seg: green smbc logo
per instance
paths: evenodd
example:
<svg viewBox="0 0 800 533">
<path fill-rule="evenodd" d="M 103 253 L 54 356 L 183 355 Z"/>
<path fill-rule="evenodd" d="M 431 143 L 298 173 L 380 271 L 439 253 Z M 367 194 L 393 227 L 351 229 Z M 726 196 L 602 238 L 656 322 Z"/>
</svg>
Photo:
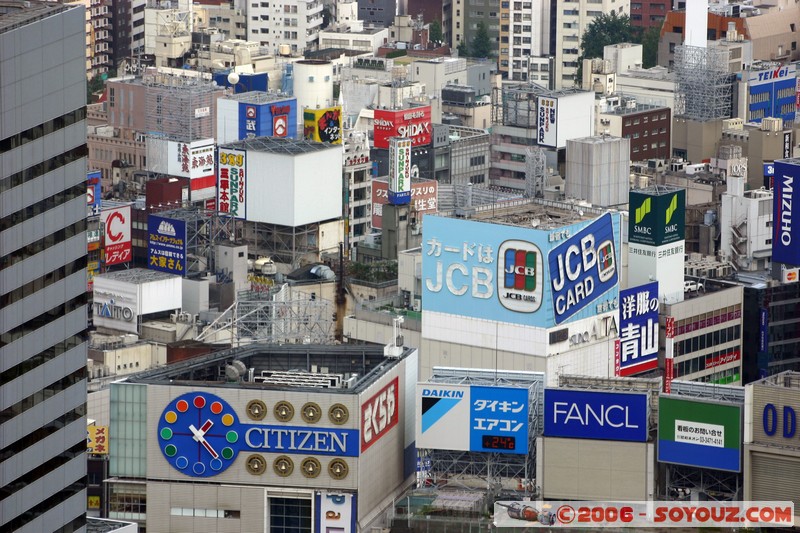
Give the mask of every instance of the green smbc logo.
<svg viewBox="0 0 800 533">
<path fill-rule="evenodd" d="M 637 209 L 636 207 L 635 216 L 635 223 L 640 224 L 647 214 L 649 214 L 651 210 L 651 198 L 647 197 Z"/>
<path fill-rule="evenodd" d="M 665 225 L 669 225 L 673 215 L 677 209 L 678 205 L 678 196 L 676 192 L 672 198 L 669 205 L 666 210 L 666 216 Z"/>
</svg>

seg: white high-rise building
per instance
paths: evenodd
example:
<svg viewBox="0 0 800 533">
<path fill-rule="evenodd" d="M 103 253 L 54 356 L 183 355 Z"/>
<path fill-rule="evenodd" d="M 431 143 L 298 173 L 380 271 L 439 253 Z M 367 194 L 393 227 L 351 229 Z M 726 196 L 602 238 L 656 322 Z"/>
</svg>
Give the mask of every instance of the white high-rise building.
<svg viewBox="0 0 800 533">
<path fill-rule="evenodd" d="M 501 22 L 500 27 L 499 68 L 501 72 L 506 74 L 508 80 L 533 81 L 548 86 L 548 56 L 552 54 L 550 38 L 552 29 L 550 23 L 551 3 L 547 0 L 535 0 L 527 1 L 513 0 L 509 2 L 501 2 L 500 12 Z"/>
<path fill-rule="evenodd" d="M 269 2 L 253 2 L 248 9 L 247 35 L 249 40 L 258 42 L 262 45 L 267 47 L 274 53 L 285 54 L 282 44 L 288 46 L 292 53 L 302 53 L 306 50 L 313 50 L 317 48 L 319 34 L 323 20 L 322 16 L 323 4 L 322 0 L 274 0 Z"/>
<path fill-rule="evenodd" d="M 563 0 L 558 0 L 557 5 L 555 32 L 555 44 L 553 51 L 555 58 L 555 69 L 554 76 L 555 88 L 568 88 L 581 85 L 581 80 L 576 78 L 579 60 L 578 59 L 581 53 L 580 46 L 581 37 L 593 20 L 603 14 L 614 12 L 618 15 L 630 14 L 630 0 L 574 0 L 567 2 Z"/>
</svg>

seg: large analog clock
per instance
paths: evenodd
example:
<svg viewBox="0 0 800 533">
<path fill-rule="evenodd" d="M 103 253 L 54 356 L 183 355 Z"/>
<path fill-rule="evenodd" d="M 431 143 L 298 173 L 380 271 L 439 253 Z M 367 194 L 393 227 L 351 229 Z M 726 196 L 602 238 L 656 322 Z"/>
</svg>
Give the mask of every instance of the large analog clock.
<svg viewBox="0 0 800 533">
<path fill-rule="evenodd" d="M 232 464 L 238 452 L 237 442 L 241 438 L 238 418 L 232 408 L 223 400 L 198 391 L 181 395 L 168 404 L 160 418 L 158 428 L 159 447 L 167 461 L 180 472 L 193 477 L 210 477 L 222 472 Z"/>
</svg>

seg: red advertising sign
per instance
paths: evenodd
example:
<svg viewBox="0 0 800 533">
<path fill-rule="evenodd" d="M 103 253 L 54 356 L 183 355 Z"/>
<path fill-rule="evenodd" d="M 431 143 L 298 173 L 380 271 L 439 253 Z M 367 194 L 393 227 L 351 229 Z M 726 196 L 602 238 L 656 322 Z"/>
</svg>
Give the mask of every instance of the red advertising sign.
<svg viewBox="0 0 800 533">
<path fill-rule="evenodd" d="M 740 352 L 738 349 L 715 357 L 707 358 L 705 364 L 706 369 L 712 368 L 724 365 L 730 363 L 735 362 L 740 360 Z"/>
<path fill-rule="evenodd" d="M 101 213 L 101 222 L 103 226 L 103 235 L 105 263 L 108 266 L 130 262 L 132 253 L 131 242 L 131 209 L 129 205 L 115 208 L 103 210 Z"/>
<path fill-rule="evenodd" d="M 674 376 L 673 370 L 674 366 L 674 358 L 667 358 L 665 361 L 664 391 L 666 393 L 671 393 L 671 382 Z"/>
<path fill-rule="evenodd" d="M 383 435 L 387 433 L 399 422 L 399 398 L 398 394 L 399 388 L 399 378 L 396 377 L 368 400 L 362 403 L 361 410 L 361 453 L 365 451 L 379 440 Z"/>
<path fill-rule="evenodd" d="M 675 321 L 674 317 L 668 316 L 666 320 L 665 326 L 666 338 L 670 338 L 670 339 L 675 337 Z"/>
<path fill-rule="evenodd" d="M 423 181 L 414 181 L 411 185 L 411 198 L 410 205 L 411 209 L 417 213 L 419 223 L 423 214 L 434 214 L 438 212 L 438 182 L 434 180 L 425 180 Z M 388 182 L 383 180 L 372 180 L 372 228 L 382 228 L 382 206 L 388 204 Z"/>
<path fill-rule="evenodd" d="M 425 145 L 431 142 L 432 131 L 431 110 L 430 106 L 423 106 L 404 110 L 387 110 L 375 109 L 374 114 L 374 148 L 389 148 L 389 137 L 400 137 L 411 138 L 413 147 Z"/>
<path fill-rule="evenodd" d="M 614 376 L 620 376 L 621 370 L 621 344 L 619 339 L 617 339 L 614 344 L 615 370 Z"/>
</svg>

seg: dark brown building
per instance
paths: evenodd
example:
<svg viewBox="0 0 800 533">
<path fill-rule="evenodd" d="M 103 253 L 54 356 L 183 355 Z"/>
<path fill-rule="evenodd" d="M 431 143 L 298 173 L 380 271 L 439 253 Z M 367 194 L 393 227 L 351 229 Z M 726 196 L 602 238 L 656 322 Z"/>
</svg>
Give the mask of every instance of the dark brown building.
<svg viewBox="0 0 800 533">
<path fill-rule="evenodd" d="M 666 16 L 666 13 L 670 11 L 671 7 L 671 0 L 632 0 L 630 7 L 630 17 L 632 26 L 644 28 L 656 27 L 660 28 Z"/>
<path fill-rule="evenodd" d="M 666 159 L 671 157 L 671 126 L 672 120 L 671 111 L 668 107 L 637 103 L 635 99 L 622 97 L 617 98 L 612 97 L 608 99 L 612 103 L 598 110 L 597 117 L 598 122 L 597 132 L 601 134 L 607 131 L 609 134 L 630 139 L 630 161 L 641 161 L 654 158 Z"/>
</svg>

